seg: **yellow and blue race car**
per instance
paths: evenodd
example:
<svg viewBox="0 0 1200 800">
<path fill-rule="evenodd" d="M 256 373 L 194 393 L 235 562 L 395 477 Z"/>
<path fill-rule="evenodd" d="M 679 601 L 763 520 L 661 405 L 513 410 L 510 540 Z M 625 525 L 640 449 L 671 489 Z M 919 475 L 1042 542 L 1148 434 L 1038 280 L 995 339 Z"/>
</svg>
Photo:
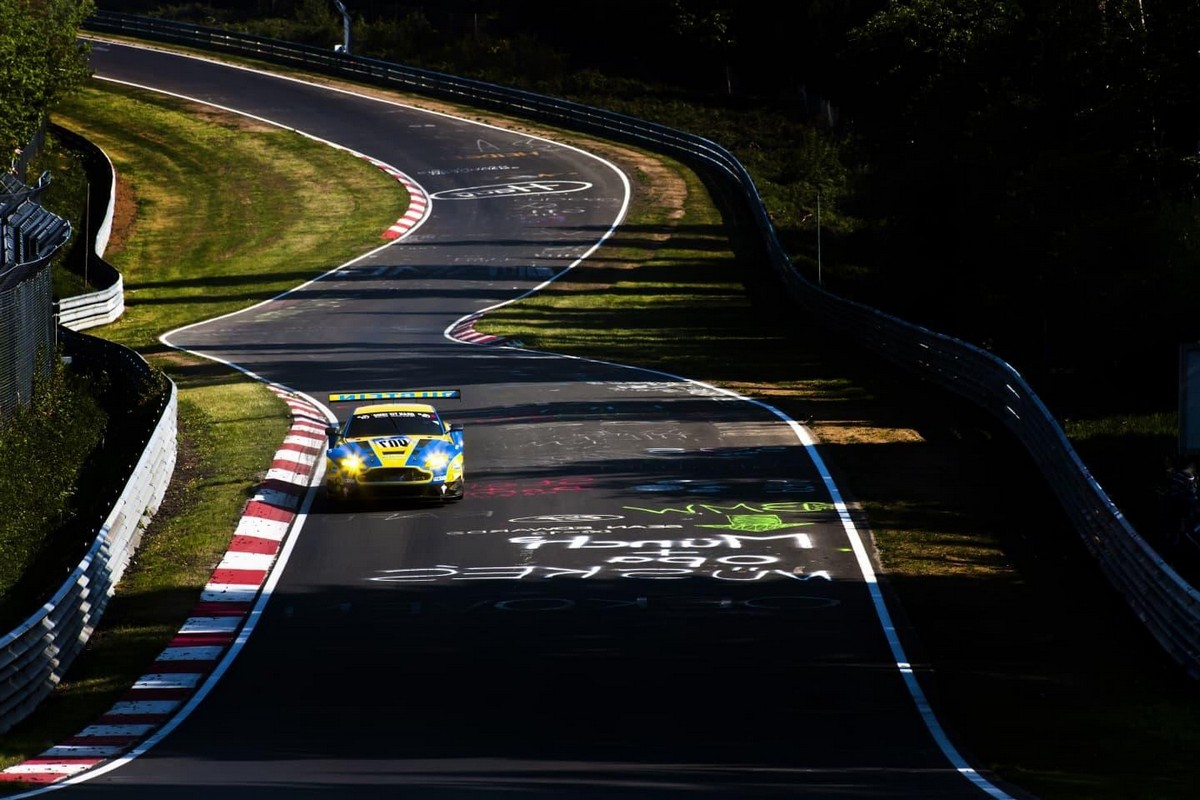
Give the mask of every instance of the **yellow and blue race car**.
<svg viewBox="0 0 1200 800">
<path fill-rule="evenodd" d="M 418 400 L 461 397 L 458 389 L 346 392 L 329 394 L 330 402 L 381 401 L 357 406 L 341 427 L 327 427 L 328 442 L 324 483 L 329 497 L 336 501 L 372 496 L 397 496 L 454 501 L 464 497 L 465 479 L 463 466 L 464 436 L 462 424 L 446 424 L 434 406 Z"/>
</svg>

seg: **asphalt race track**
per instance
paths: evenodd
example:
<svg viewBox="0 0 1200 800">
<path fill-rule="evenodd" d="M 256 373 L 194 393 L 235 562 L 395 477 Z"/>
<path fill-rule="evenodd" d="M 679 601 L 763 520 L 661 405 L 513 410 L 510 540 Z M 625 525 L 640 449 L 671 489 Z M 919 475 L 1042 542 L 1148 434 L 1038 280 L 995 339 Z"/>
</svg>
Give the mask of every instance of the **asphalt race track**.
<svg viewBox="0 0 1200 800">
<path fill-rule="evenodd" d="M 520 349 L 455 341 L 447 334 L 463 317 L 525 293 L 587 254 L 621 222 L 631 188 L 616 166 L 571 146 L 345 92 L 153 50 L 97 42 L 92 55 L 97 76 L 170 92 L 288 126 L 390 165 L 415 182 L 429 198 L 427 216 L 403 238 L 274 301 L 169 335 L 168 343 L 233 365 L 323 402 L 331 391 L 459 387 L 463 399 L 438 403 L 445 418 L 466 426 L 466 499 L 451 505 L 372 504 L 344 512 L 326 507 L 319 493 L 292 532 L 270 600 L 238 658 L 193 712 L 143 756 L 56 791 L 87 798 L 404 798 L 408 800 L 485 797 L 656 800 L 663 798 L 972 798 L 1021 796 L 974 771 L 947 738 L 895 648 L 867 549 L 803 429 L 767 407 L 681 378 Z"/>
</svg>

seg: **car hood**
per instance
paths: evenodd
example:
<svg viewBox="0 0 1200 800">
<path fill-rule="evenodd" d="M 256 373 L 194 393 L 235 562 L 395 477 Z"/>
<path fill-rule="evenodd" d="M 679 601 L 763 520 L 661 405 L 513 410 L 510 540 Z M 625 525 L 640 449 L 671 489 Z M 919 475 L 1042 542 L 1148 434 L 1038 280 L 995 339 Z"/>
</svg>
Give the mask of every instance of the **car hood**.
<svg viewBox="0 0 1200 800">
<path fill-rule="evenodd" d="M 343 440 L 342 447 L 349 451 L 355 451 L 369 462 L 377 462 L 383 466 L 398 466 L 413 463 L 421 463 L 429 455 L 440 450 L 449 451 L 455 450 L 455 445 L 447 436 L 390 436 Z"/>
</svg>

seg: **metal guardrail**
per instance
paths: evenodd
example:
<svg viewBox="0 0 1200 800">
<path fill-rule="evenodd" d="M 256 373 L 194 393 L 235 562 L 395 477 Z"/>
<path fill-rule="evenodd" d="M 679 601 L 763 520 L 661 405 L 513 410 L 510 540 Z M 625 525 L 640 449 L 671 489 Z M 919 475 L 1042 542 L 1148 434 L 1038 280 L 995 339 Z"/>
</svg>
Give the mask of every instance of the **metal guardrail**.
<svg viewBox="0 0 1200 800">
<path fill-rule="evenodd" d="M 124 488 L 105 519 L 86 554 L 51 599 L 14 630 L 0 638 L 0 735 L 6 732 L 32 712 L 56 686 L 89 639 L 140 542 L 143 531 L 164 496 L 172 474 L 176 457 L 177 388 L 170 383 L 153 418 L 157 419 L 145 441 L 128 443 L 130 453 L 141 453 Z M 136 352 L 111 342 L 63 330 L 64 351 L 88 361 L 136 386 L 155 372 Z"/>
<path fill-rule="evenodd" d="M 91 293 L 60 299 L 57 308 L 57 317 L 59 324 L 69 329 L 77 331 L 110 323 L 118 319 L 124 313 L 123 278 L 118 272 L 114 281 L 107 288 Z"/>
<path fill-rule="evenodd" d="M 481 82 L 318 48 L 160 19 L 102 12 L 87 20 L 86 29 L 211 50 L 500 111 L 641 146 L 671 156 L 712 179 L 710 185 L 735 218 L 749 256 L 770 267 L 797 306 L 811 318 L 912 373 L 950 391 L 993 414 L 1023 443 L 1100 567 L 1160 644 L 1194 678 L 1200 678 L 1200 594 L 1177 574 L 1131 526 L 1089 472 L 1046 407 L 1015 369 L 986 351 L 837 296 L 806 280 L 791 264 L 750 175 L 731 153 L 709 140 L 653 123 L 563 100 Z"/>
<path fill-rule="evenodd" d="M 88 217 L 85 221 L 85 230 L 96 232 L 94 241 L 79 241 L 76 245 L 84 249 L 79 259 L 83 265 L 74 268 L 81 269 L 90 285 L 102 287 L 97 291 L 59 299 L 57 309 L 58 324 L 75 331 L 115 322 L 124 312 L 123 278 L 120 272 L 103 258 L 111 234 L 116 198 L 115 170 L 106 153 L 91 141 L 55 124 L 52 128 L 58 138 L 71 144 L 72 148 L 82 154 L 88 174 Z"/>
</svg>

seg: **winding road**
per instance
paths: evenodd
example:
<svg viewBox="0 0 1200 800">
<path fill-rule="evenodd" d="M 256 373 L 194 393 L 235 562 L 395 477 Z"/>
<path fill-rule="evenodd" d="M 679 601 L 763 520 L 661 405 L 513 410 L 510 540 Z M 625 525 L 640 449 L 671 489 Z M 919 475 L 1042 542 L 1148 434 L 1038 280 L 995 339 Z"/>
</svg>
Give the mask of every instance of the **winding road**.
<svg viewBox="0 0 1200 800">
<path fill-rule="evenodd" d="M 615 165 L 569 145 L 328 87 L 149 48 L 97 42 L 91 56 L 97 76 L 187 97 L 290 127 L 369 157 L 404 174 L 426 206 L 397 241 L 268 303 L 168 335 L 168 344 L 220 360 L 321 402 L 332 391 L 443 387 L 462 389 L 462 399 L 438 404 L 446 419 L 466 426 L 467 495 L 451 506 L 374 505 L 347 512 L 327 508 L 314 490 L 274 568 L 271 596 L 239 656 L 195 708 L 148 751 L 113 768 L 52 787 L 72 798 L 404 798 L 414 800 L 489 797 L 655 800 L 662 798 L 965 798 L 1018 796 L 973 769 L 946 736 L 909 666 L 874 573 L 868 538 L 849 515 L 806 430 L 766 405 L 675 376 L 452 337 L 464 318 L 529 291 L 590 253 L 623 222 L 630 183 Z"/>
</svg>

